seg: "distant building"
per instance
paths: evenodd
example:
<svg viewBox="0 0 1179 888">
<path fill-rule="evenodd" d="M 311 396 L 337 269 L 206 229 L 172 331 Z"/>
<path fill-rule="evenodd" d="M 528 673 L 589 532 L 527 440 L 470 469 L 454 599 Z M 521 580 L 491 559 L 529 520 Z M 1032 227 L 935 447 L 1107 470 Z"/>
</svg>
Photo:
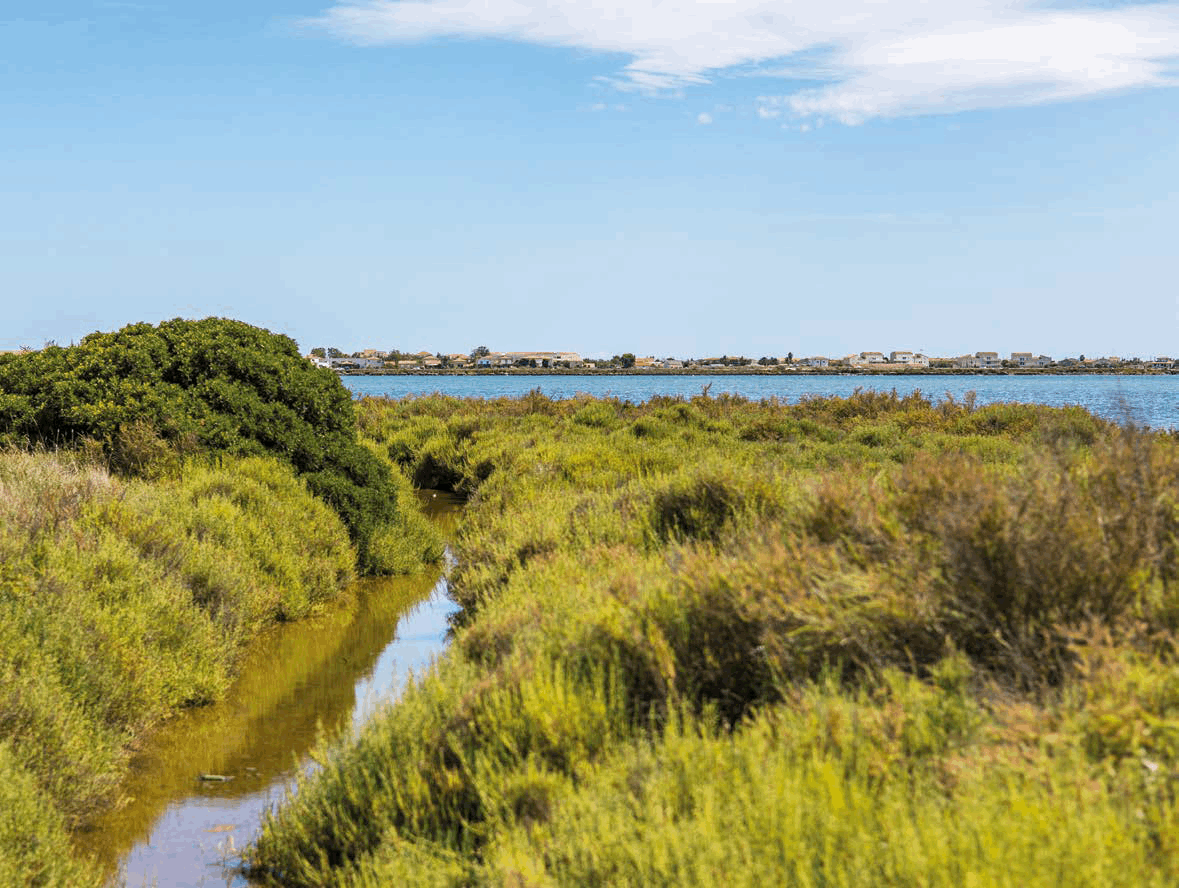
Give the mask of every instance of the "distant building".
<svg viewBox="0 0 1179 888">
<path fill-rule="evenodd" d="M 889 362 L 895 364 L 906 366 L 925 367 L 929 367 L 929 358 L 923 354 L 906 351 L 894 351 L 890 353 Z"/>
<path fill-rule="evenodd" d="M 568 352 L 538 352 L 492 352 L 477 359 L 476 366 L 481 367 L 494 367 L 529 366 L 534 362 L 536 367 L 579 367 L 584 366 L 584 362 L 578 353 Z"/>
<path fill-rule="evenodd" d="M 384 367 L 385 362 L 382 358 L 364 357 L 343 357 L 321 358 L 312 355 L 310 360 L 317 366 L 323 367 L 335 370 L 380 369 Z"/>
<path fill-rule="evenodd" d="M 817 368 L 826 368 L 830 366 L 831 362 L 829 358 L 822 356 L 814 356 L 801 359 L 797 362 L 803 366 Z"/>
<path fill-rule="evenodd" d="M 1035 356 L 1030 352 L 1012 352 L 1010 356 L 1009 362 L 1015 366 L 1021 368 L 1037 368 L 1050 367 L 1054 363 L 1051 357 L 1044 355 Z"/>
</svg>

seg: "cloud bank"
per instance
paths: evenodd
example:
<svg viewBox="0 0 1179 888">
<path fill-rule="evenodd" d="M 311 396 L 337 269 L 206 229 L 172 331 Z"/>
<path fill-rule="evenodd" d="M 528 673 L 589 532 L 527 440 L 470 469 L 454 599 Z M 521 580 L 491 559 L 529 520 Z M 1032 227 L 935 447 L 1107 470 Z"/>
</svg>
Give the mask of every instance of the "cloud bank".
<svg viewBox="0 0 1179 888">
<path fill-rule="evenodd" d="M 626 59 L 611 82 L 622 89 L 654 92 L 684 89 L 729 74 L 762 73 L 791 82 L 780 96 L 759 96 L 756 105 L 770 117 L 786 114 L 856 123 L 875 117 L 893 117 L 1045 103 L 1131 89 L 1179 85 L 1179 2 L 1063 6 L 1014 0 L 343 0 L 309 22 L 351 42 L 373 45 L 403 43 L 444 37 L 494 38 L 618 54 Z"/>
</svg>

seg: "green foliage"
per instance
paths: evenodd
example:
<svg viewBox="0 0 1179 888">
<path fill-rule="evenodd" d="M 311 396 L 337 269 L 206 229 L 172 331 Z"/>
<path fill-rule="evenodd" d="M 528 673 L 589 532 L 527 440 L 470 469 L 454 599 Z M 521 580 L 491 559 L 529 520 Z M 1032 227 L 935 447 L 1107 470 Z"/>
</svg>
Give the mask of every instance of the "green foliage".
<svg viewBox="0 0 1179 888">
<path fill-rule="evenodd" d="M 218 469 L 190 463 L 175 478 L 118 480 L 101 470 L 47 454 L 0 453 L 0 790 L 17 800 L 0 803 L 0 835 L 20 830 L 25 817 L 43 839 L 0 842 L 0 874 L 21 873 L 28 884 L 77 885 L 60 835 L 112 801 L 132 747 L 151 727 L 181 707 L 216 700 L 228 686 L 243 646 L 268 622 L 302 617 L 339 592 L 353 576 L 354 554 L 342 523 L 283 463 L 268 457 L 227 458 Z M 6 878 L 2 884 L 27 884 Z"/>
<path fill-rule="evenodd" d="M 14 888 L 98 888 L 103 882 L 101 873 L 87 864 L 73 859 L 69 840 L 62 817 L 39 791 L 35 777 L 23 767 L 7 742 L 0 741 L 0 884 Z"/>
<path fill-rule="evenodd" d="M 396 527 L 399 515 L 396 486 L 388 466 L 358 444 L 351 396 L 335 374 L 315 367 L 301 357 L 293 340 L 237 321 L 211 318 L 199 321 L 173 320 L 156 325 L 133 324 L 113 333 L 93 333 L 71 348 L 50 347 L 35 353 L 0 356 L 0 437 L 37 446 L 74 446 L 88 440 L 99 444 L 114 471 L 148 476 L 168 471 L 168 463 L 196 450 L 237 455 L 271 454 L 289 463 L 306 481 L 313 492 L 335 507 L 350 531 L 363 571 L 379 572 L 389 566 L 373 546 L 374 537 Z"/>
<path fill-rule="evenodd" d="M 956 723 L 943 721 L 938 711 L 946 705 L 973 708 L 954 694 L 894 681 L 895 691 L 853 698 L 833 690 L 809 694 L 793 708 L 770 712 L 732 736 L 713 730 L 706 720 L 676 719 L 655 739 L 624 748 L 563 793 L 542 831 L 517 824 L 489 852 L 489 883 L 586 886 L 711 885 L 971 885 L 1167 885 L 1179 875 L 1173 859 L 1156 847 L 1157 826 L 1141 821 L 1131 802 L 1069 773 L 1076 762 L 1038 759 L 1042 780 L 1026 780 L 1014 766 L 973 763 L 950 792 L 938 762 L 960 757 L 965 736 Z M 383 851 L 369 866 L 380 873 L 394 855 Z M 1164 841 L 1174 841 L 1175 822 L 1168 820 Z"/>
<path fill-rule="evenodd" d="M 1174 638 L 1179 622 L 1179 456 L 1175 437 L 1116 427 L 1079 410 L 932 401 L 919 395 L 861 392 L 789 405 L 733 397 L 659 398 L 641 406 L 608 399 L 462 401 L 439 397 L 361 404 L 361 432 L 406 468 L 470 494 L 451 592 L 461 605 L 450 655 L 357 740 L 324 747 L 324 769 L 272 817 L 252 854 L 259 876 L 285 885 L 470 884 L 571 885 L 860 884 L 1163 885 L 1175 883 L 1179 828 L 1172 781 L 1179 772 L 1179 703 Z"/>
</svg>

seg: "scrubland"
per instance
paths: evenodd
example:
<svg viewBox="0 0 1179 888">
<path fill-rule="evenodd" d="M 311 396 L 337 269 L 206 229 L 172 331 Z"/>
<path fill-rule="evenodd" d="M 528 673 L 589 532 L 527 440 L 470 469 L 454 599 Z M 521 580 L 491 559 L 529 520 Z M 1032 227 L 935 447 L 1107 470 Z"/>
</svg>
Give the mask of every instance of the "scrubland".
<svg viewBox="0 0 1179 888">
<path fill-rule="evenodd" d="M 290 339 L 234 321 L 212 319 L 131 325 L 116 333 L 88 335 L 78 346 L 0 357 L 0 886 L 87 886 L 103 881 L 98 866 L 73 852 L 69 836 L 100 811 L 121 803 L 119 787 L 132 753 L 156 725 L 180 709 L 221 699 L 248 644 L 270 623 L 302 618 L 343 591 L 356 574 L 413 572 L 442 555 L 441 539 L 419 510 L 408 478 L 358 438 L 351 397 L 334 374 L 310 367 Z"/>
<path fill-rule="evenodd" d="M 519 400 L 365 400 L 357 406 L 360 433 L 421 486 L 450 488 L 468 496 L 452 591 L 461 605 L 448 655 L 357 737 L 324 744 L 318 755 L 324 767 L 272 815 L 250 857 L 256 879 L 280 885 L 1094 885 L 1159 886 L 1179 883 L 1179 673 L 1174 644 L 1179 612 L 1179 444 L 1174 435 L 1108 424 L 1079 409 L 944 402 L 874 393 L 785 405 L 730 398 L 654 399 L 643 405 L 585 398 L 554 402 L 536 393 Z"/>
<path fill-rule="evenodd" d="M 84 865 L 71 863 L 66 833 L 101 807 L 115 802 L 129 751 L 157 722 L 177 709 L 218 699 L 227 686 L 243 646 L 265 623 L 298 618 L 340 591 L 353 576 L 355 555 L 343 525 L 329 507 L 312 497 L 287 467 L 266 458 L 232 459 L 215 468 L 191 464 L 176 479 L 120 479 L 68 455 L 9 453 L 0 455 L 0 743 L 0 784 L 21 803 L 0 805 L 0 884 L 66 884 L 83 881 Z"/>
</svg>

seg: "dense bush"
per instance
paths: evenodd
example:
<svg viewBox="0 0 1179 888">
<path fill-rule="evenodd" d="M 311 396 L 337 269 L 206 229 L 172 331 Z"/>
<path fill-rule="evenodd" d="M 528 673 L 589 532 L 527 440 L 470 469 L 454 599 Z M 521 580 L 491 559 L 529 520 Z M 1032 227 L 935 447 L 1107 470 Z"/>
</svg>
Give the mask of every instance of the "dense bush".
<svg viewBox="0 0 1179 888">
<path fill-rule="evenodd" d="M 355 740 L 323 749 L 324 769 L 272 817 L 253 853 L 258 875 L 284 885 L 579 885 L 1175 884 L 1179 857 L 1179 671 L 1174 634 L 1179 625 L 1179 454 L 1175 437 L 1116 427 L 1077 409 L 962 403 L 864 392 L 788 405 L 731 397 L 661 398 L 642 405 L 584 399 L 463 401 L 441 397 L 360 403 L 361 434 L 407 469 L 470 493 L 452 592 L 462 606 L 450 654 L 435 672 Z"/>
<path fill-rule="evenodd" d="M 373 539 L 399 519 L 397 492 L 388 464 L 357 443 L 355 417 L 350 395 L 336 375 L 301 359 L 294 340 L 238 321 L 212 318 L 198 321 L 172 320 L 155 326 L 141 322 L 112 333 L 93 333 L 71 347 L 50 346 L 35 353 L 0 355 L 0 437 L 24 446 L 72 447 L 86 441 L 101 448 L 114 471 L 151 475 L 165 461 L 195 450 L 236 455 L 273 455 L 289 463 L 306 481 L 311 490 L 334 507 L 350 529 L 362 569 L 373 572 L 389 569 Z"/>
</svg>

